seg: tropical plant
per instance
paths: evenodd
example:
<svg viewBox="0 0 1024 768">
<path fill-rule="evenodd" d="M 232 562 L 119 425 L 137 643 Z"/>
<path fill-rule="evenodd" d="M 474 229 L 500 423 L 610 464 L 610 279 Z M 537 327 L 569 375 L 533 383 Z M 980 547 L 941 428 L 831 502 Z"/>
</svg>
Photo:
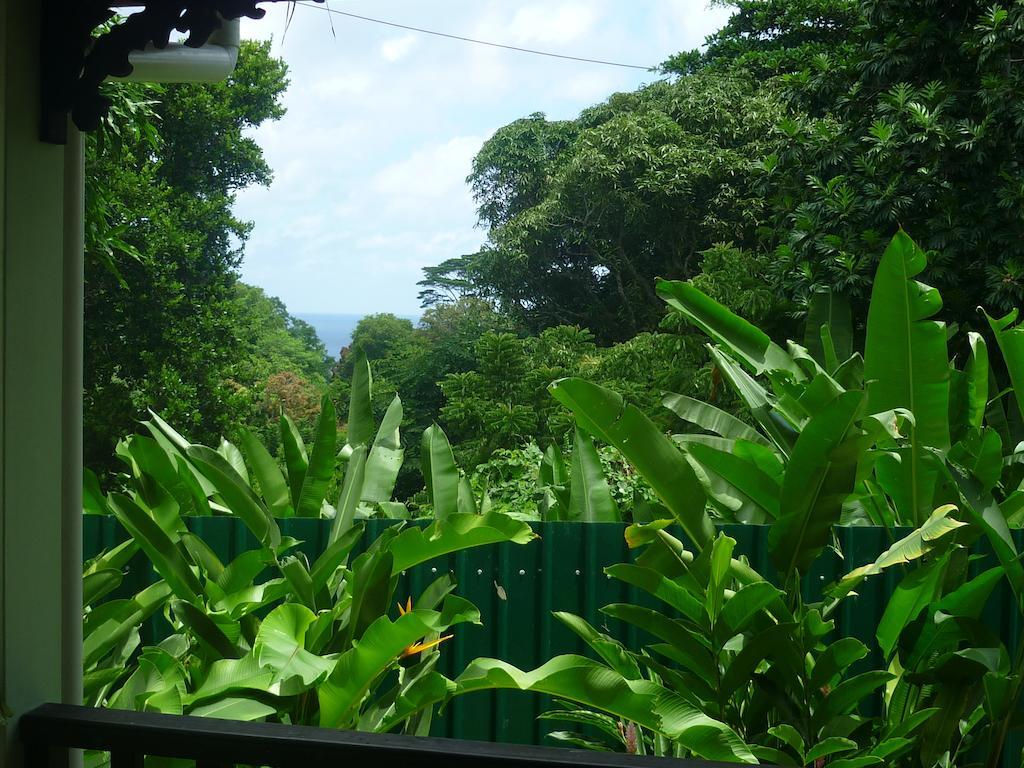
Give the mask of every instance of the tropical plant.
<svg viewBox="0 0 1024 768">
<path fill-rule="evenodd" d="M 633 650 L 574 615 L 557 615 L 587 643 L 601 661 L 563 655 L 528 673 L 494 659 L 477 659 L 456 681 L 455 694 L 490 688 L 530 689 L 573 703 L 550 715 L 596 728 L 607 748 L 780 765 L 907 766 L 999 765 L 1010 733 L 1019 728 L 1024 659 L 980 622 L 981 611 L 999 582 L 1010 585 L 1015 612 L 1024 616 L 1024 570 L 1009 530 L 1020 492 L 1005 482 L 998 432 L 987 424 L 989 370 L 981 336 L 973 336 L 968 364 L 951 377 L 944 326 L 928 319 L 939 307 L 937 292 L 911 279 L 924 268 L 924 254 L 901 232 L 882 258 L 868 321 L 865 363 L 849 351 L 850 337 L 838 320 L 820 324 L 820 360 L 792 341 L 784 348 L 689 285 L 660 283 L 661 295 L 717 341 L 710 353 L 749 410 L 751 425 L 704 403 L 674 395 L 668 404 L 711 434 L 673 440 L 615 393 L 579 379 L 556 382 L 551 391 L 575 413 L 579 426 L 619 449 L 658 495 L 662 520 L 626 529 L 630 547 L 647 547 L 634 563 L 605 569 L 608 575 L 644 591 L 663 605 L 660 611 L 630 604 L 605 606 L 605 615 L 640 629 L 657 641 Z M 819 591 L 807 589 L 806 577 L 834 542 L 833 531 L 843 519 L 910 523 L 914 528 L 872 562 Z M 851 637 L 834 638 L 836 612 L 866 578 L 889 569 L 903 573 L 874 633 L 882 664 L 871 665 L 867 645 Z M 734 555 L 735 540 L 715 532 L 708 507 L 721 514 L 725 499 L 739 500 L 737 516 L 770 523 L 769 553 L 776 572 L 771 582 Z M 1022 334 L 1009 317 L 992 323 L 1011 369 Z M 846 315 L 838 302 L 817 308 L 814 319 Z M 593 742 L 585 734 L 562 734 L 577 745 Z M 679 524 L 686 540 L 667 533 L 670 524 Z"/>
<path fill-rule="evenodd" d="M 192 443 L 154 413 L 145 425 L 151 436 L 136 435 L 121 442 L 117 453 L 130 469 L 122 488 L 104 495 L 95 476 L 87 472 L 84 493 L 86 512 L 114 515 L 131 538 L 87 563 L 84 574 L 85 700 L 92 705 L 239 719 L 268 719 L 350 729 L 427 734 L 433 709 L 453 684 L 435 671 L 441 646 L 455 625 L 480 622 L 479 610 L 455 594 L 455 577 L 443 573 L 416 596 L 405 593 L 404 574 L 422 563 L 469 548 L 503 542 L 526 543 L 535 537 L 528 525 L 463 499 L 465 484 L 443 432 L 435 426 L 425 433 L 424 471 L 436 518 L 429 526 L 395 524 L 367 545 L 361 520 L 370 516 L 408 517 L 405 507 L 390 500 L 403 455 L 398 432 L 403 410 L 397 396 L 378 425 L 371 414 L 372 374 L 364 355 L 355 360 L 344 446 L 338 451 L 338 423 L 331 398 L 323 397 L 313 443 L 307 447 L 293 421 L 282 413 L 280 423 L 283 469 L 256 436 L 243 429 L 239 448 L 223 439 L 217 449 Z M 257 544 L 225 563 L 186 523 L 189 517 L 213 515 L 237 517 Z M 298 541 L 282 534 L 279 521 L 294 517 L 323 519 L 330 525 L 327 547 L 314 558 L 305 556 Z M 120 586 L 127 562 L 140 550 L 161 578 L 132 597 L 103 601 Z M 159 644 L 140 648 L 140 626 L 161 613 L 171 627 Z M 344 466 L 343 482 L 331 491 L 338 463 Z M 398 616 L 388 616 L 397 598 Z"/>
</svg>

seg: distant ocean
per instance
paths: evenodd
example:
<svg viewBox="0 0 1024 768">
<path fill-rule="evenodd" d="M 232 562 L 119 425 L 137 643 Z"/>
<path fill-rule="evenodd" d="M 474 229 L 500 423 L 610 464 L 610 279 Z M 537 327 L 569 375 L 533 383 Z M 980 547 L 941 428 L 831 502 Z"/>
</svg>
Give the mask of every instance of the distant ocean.
<svg viewBox="0 0 1024 768">
<path fill-rule="evenodd" d="M 358 323 L 365 315 L 355 314 L 304 313 L 295 313 L 296 317 L 305 321 L 314 327 L 320 340 L 324 342 L 328 352 L 331 357 L 337 358 L 343 348 L 350 346 L 352 339 L 352 335 Z M 410 320 L 415 324 L 419 321 L 419 316 L 398 315 Z"/>
</svg>

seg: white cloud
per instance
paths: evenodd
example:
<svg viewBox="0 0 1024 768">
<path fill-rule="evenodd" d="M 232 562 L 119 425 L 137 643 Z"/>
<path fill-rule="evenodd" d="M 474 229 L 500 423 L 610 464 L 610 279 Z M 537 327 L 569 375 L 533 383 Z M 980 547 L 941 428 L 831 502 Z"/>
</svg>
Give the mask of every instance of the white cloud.
<svg viewBox="0 0 1024 768">
<path fill-rule="evenodd" d="M 591 5 L 577 2 L 556 4 L 533 4 L 518 9 L 512 18 L 509 30 L 514 40 L 519 43 L 562 44 L 571 43 L 589 35 L 597 20 L 597 14 Z"/>
<path fill-rule="evenodd" d="M 407 56 L 417 44 L 417 36 L 413 33 L 409 33 L 403 36 L 386 40 L 381 44 L 380 48 L 381 54 L 385 60 L 393 63 L 399 61 Z"/>
<path fill-rule="evenodd" d="M 345 73 L 316 80 L 308 86 L 309 91 L 315 98 L 334 98 L 344 96 L 361 95 L 366 94 L 372 84 L 372 78 L 365 72 L 354 71 L 349 73 Z"/>
<path fill-rule="evenodd" d="M 471 170 L 472 160 L 484 141 L 478 137 L 456 137 L 444 143 L 420 148 L 404 159 L 386 167 L 375 175 L 372 185 L 373 190 L 383 195 L 404 198 L 412 197 L 437 199 L 441 203 L 447 196 L 462 197 L 466 195 L 465 179 Z"/>
</svg>

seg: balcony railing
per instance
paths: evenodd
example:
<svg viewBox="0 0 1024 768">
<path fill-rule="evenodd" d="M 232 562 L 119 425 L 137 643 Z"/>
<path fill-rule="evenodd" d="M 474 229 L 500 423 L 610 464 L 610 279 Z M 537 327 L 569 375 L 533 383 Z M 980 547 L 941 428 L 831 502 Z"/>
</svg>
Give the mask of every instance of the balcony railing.
<svg viewBox="0 0 1024 768">
<path fill-rule="evenodd" d="M 44 705 L 22 716 L 19 728 L 28 768 L 67 768 L 71 748 L 110 752 L 112 768 L 143 768 L 145 755 L 194 760 L 198 768 L 224 768 L 235 765 L 272 766 L 284 768 L 340 768 L 345 765 L 371 768 L 633 768 L 726 768 L 724 764 L 567 749 L 343 731 L 268 723 L 257 723 L 53 704 Z"/>
</svg>

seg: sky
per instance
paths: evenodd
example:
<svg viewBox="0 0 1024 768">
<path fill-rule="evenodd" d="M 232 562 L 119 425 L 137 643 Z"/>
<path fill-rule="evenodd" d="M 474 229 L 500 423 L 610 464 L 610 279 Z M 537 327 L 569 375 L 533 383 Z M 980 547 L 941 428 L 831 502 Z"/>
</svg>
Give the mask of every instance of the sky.
<svg viewBox="0 0 1024 768">
<path fill-rule="evenodd" d="M 287 29 L 285 3 L 278 3 L 259 21 L 243 20 L 243 37 L 273 40 L 273 53 L 288 62 L 291 84 L 284 96 L 286 116 L 252 131 L 275 174 L 272 185 L 241 190 L 234 210 L 241 218 L 255 222 L 242 265 L 242 279 L 280 297 L 293 313 L 418 314 L 417 285 L 422 268 L 478 249 L 486 234 L 476 226 L 475 204 L 465 179 L 483 142 L 503 125 L 538 111 L 553 119 L 568 119 L 617 91 L 632 90 L 657 76 L 645 71 L 574 62 L 469 44 L 331 14 L 299 4 Z M 337 10 L 458 35 L 570 55 L 655 67 L 677 51 L 696 47 L 728 17 L 727 9 L 707 7 L 707 0 L 350 0 L 328 0 Z"/>
</svg>

